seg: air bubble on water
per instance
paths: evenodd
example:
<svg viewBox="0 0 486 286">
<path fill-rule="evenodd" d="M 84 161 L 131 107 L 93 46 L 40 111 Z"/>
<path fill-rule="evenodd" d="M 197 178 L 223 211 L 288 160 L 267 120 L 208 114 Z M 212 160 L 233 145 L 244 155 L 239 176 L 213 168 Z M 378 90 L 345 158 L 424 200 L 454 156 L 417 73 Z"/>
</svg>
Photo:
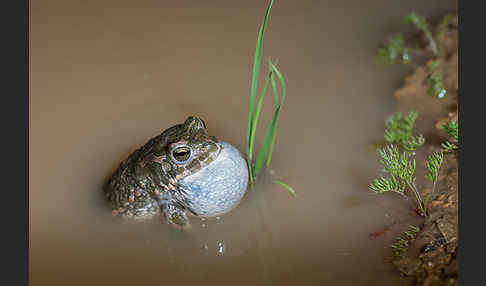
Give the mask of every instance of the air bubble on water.
<svg viewBox="0 0 486 286">
<path fill-rule="evenodd" d="M 223 255 L 224 255 L 225 250 L 225 246 L 223 242 L 218 242 L 218 247 L 217 254 L 222 256 Z"/>
<path fill-rule="evenodd" d="M 276 176 L 276 172 L 272 169 L 267 168 L 267 171 L 270 175 L 275 176 Z"/>
<path fill-rule="evenodd" d="M 441 99 L 442 98 L 444 98 L 446 94 L 446 90 L 444 89 L 440 90 L 442 91 L 436 96 Z"/>
</svg>

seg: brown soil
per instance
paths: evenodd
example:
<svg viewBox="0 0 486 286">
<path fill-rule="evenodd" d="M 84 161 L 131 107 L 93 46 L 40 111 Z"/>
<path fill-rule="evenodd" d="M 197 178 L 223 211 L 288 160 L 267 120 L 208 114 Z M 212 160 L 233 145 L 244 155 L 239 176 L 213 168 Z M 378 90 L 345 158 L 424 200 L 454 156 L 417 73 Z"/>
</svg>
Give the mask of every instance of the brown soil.
<svg viewBox="0 0 486 286">
<path fill-rule="evenodd" d="M 424 193 L 434 190 L 429 205 L 429 215 L 425 218 L 417 237 L 412 243 L 407 254 L 403 257 L 395 257 L 392 261 L 408 285 L 457 285 L 458 271 L 458 260 L 457 256 L 458 242 L 458 173 L 457 152 L 444 153 L 443 161 L 435 188 L 424 179 L 418 183 L 422 185 Z M 439 126 L 453 119 L 457 120 L 458 84 L 457 22 L 457 16 L 446 33 L 444 44 L 444 55 L 441 59 L 441 67 L 444 77 L 444 83 L 449 95 L 442 100 L 428 96 L 426 87 L 423 83 L 427 74 L 425 66 L 418 68 L 405 78 L 403 86 L 394 92 L 394 96 L 398 101 L 399 105 L 398 109 L 404 113 L 413 109 L 419 111 L 420 116 L 416 124 L 416 132 L 424 134 L 426 138 L 426 144 L 417 156 L 419 160 L 432 153 L 441 149 L 440 143 L 449 139 Z M 426 172 L 424 166 L 417 172 Z M 424 177 L 418 175 L 417 179 Z M 425 45 L 424 50 L 428 50 Z"/>
</svg>

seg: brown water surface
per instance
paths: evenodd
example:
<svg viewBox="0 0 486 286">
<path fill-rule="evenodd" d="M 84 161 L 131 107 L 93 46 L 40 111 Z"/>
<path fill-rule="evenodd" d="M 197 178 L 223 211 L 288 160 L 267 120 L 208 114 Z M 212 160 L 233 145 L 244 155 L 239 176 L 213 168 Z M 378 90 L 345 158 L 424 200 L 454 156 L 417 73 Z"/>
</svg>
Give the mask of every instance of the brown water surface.
<svg viewBox="0 0 486 286">
<path fill-rule="evenodd" d="M 298 196 L 293 198 L 283 189 L 262 179 L 254 190 L 249 190 L 241 204 L 232 212 L 218 220 L 192 220 L 194 226 L 188 233 L 172 229 L 159 219 L 137 224 L 111 217 L 109 205 L 100 194 L 100 188 L 121 161 L 150 138 L 192 114 L 204 118 L 211 134 L 245 151 L 250 74 L 258 27 L 265 11 L 266 1 L 115 1 L 31 0 L 30 148 L 30 285 L 281 285 L 393 285 L 399 282 L 387 262 L 393 233 L 371 239 L 369 234 L 410 217 L 409 204 L 395 195 L 376 196 L 366 188 L 380 169 L 376 154 L 367 151 L 367 145 L 382 139 L 384 119 L 396 110 L 391 95 L 406 71 L 400 67 L 377 65 L 374 60 L 375 49 L 385 37 L 396 31 L 411 31 L 401 23 L 401 17 L 412 10 L 432 16 L 455 10 L 456 1 L 382 1 L 275 1 L 264 43 L 264 58 L 277 59 L 288 84 L 288 96 L 281 114 L 272 167 L 276 176 L 294 187 Z M 268 97 L 262 120 L 269 121 L 273 99 Z"/>
</svg>

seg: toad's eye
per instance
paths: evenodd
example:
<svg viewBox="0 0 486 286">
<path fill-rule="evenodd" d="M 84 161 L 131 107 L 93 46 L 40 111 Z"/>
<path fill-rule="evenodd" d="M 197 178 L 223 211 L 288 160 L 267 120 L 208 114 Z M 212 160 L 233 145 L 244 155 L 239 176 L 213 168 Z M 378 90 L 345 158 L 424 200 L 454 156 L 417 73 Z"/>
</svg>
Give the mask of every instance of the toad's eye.
<svg viewBox="0 0 486 286">
<path fill-rule="evenodd" d="M 175 148 L 172 152 L 172 156 L 174 160 L 178 163 L 184 163 L 191 158 L 191 150 L 189 147 L 185 146 Z"/>
</svg>

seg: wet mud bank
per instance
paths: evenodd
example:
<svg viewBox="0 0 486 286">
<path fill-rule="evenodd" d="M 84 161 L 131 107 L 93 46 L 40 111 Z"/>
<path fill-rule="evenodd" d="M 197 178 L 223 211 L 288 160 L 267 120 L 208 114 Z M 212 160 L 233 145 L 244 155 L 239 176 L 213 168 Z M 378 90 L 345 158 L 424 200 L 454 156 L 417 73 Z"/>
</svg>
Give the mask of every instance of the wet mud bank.
<svg viewBox="0 0 486 286">
<path fill-rule="evenodd" d="M 458 203 L 459 198 L 458 181 L 458 151 L 443 152 L 443 160 L 435 186 L 423 179 L 417 183 L 422 184 L 424 193 L 428 193 L 433 189 L 428 206 L 428 215 L 424 218 L 414 239 L 409 242 L 409 248 L 406 254 L 402 256 L 396 256 L 392 259 L 392 263 L 403 278 L 405 285 L 458 285 Z M 426 67 L 428 62 L 417 68 L 405 78 L 402 87 L 395 91 L 394 96 L 398 102 L 398 111 L 405 112 L 416 109 L 420 115 L 416 123 L 415 132 L 424 134 L 427 142 L 417 156 L 419 158 L 433 152 L 441 150 L 441 143 L 451 139 L 440 126 L 458 118 L 458 63 L 457 34 L 458 22 L 457 15 L 445 32 L 444 53 L 440 58 L 444 84 L 448 94 L 441 100 L 428 95 L 425 83 L 427 75 Z M 421 166 L 419 172 L 426 172 L 425 166 Z M 427 50 L 428 46 L 423 46 L 423 51 Z M 436 28 L 435 33 L 440 32 Z"/>
</svg>

